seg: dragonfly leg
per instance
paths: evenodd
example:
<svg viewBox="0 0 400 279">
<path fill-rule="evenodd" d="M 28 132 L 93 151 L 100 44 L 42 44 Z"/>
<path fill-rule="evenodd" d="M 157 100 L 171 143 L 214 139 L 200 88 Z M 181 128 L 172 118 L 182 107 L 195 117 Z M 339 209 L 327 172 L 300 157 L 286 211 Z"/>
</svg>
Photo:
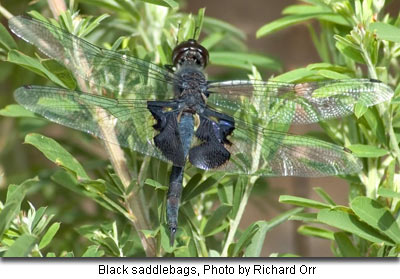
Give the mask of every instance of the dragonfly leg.
<svg viewBox="0 0 400 279">
<path fill-rule="evenodd" d="M 184 168 L 182 167 L 173 166 L 170 177 L 170 183 L 167 195 L 167 207 L 166 209 L 168 226 L 170 231 L 170 245 L 172 246 L 174 245 L 175 235 L 177 229 L 178 221 L 178 214 L 180 201 L 182 190 L 183 176 Z"/>
</svg>

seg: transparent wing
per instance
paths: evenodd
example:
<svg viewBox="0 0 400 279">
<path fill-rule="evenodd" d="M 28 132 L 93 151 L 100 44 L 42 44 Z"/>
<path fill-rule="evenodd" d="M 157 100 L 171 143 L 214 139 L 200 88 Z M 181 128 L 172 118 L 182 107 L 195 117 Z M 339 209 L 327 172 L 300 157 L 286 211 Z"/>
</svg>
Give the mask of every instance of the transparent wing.
<svg viewBox="0 0 400 279">
<path fill-rule="evenodd" d="M 231 146 L 225 145 L 231 154 L 230 160 L 220 167 L 214 170 L 228 171 L 234 173 L 268 176 L 290 176 L 313 177 L 329 176 L 341 174 L 352 174 L 360 172 L 362 168 L 361 162 L 348 150 L 340 146 L 313 138 L 295 135 L 250 125 L 235 118 L 236 123 L 236 127 L 229 139 L 232 144 Z M 205 164 L 198 163 L 197 167 L 202 168 Z"/>
<path fill-rule="evenodd" d="M 97 47 L 51 24 L 23 16 L 19 16 L 9 19 L 9 27 L 16 35 L 35 46 L 46 55 L 62 64 L 72 72 L 76 77 L 87 81 L 90 85 L 91 92 L 95 92 L 92 87 L 95 86 L 102 95 L 113 96 L 122 96 L 132 98 L 141 98 L 145 95 L 157 96 L 157 99 L 169 98 L 173 97 L 171 89 L 171 84 L 174 77 L 172 73 L 163 68 L 149 62 L 127 55 Z M 85 87 L 80 89 L 87 91 Z"/>
<path fill-rule="evenodd" d="M 147 101 L 143 100 L 119 100 L 91 94 L 52 87 L 34 86 L 25 86 L 16 90 L 14 94 L 15 100 L 24 107 L 43 116 L 48 119 L 59 124 L 89 133 L 106 141 L 126 147 L 147 155 L 155 157 L 164 161 L 169 162 L 153 144 L 153 138 L 155 135 L 155 131 L 152 126 L 154 122 L 152 115 L 147 109 Z"/>
<path fill-rule="evenodd" d="M 377 80 L 369 79 L 348 79 L 344 80 L 337 80 L 318 82 L 310 82 L 294 84 L 270 81 L 242 80 L 218 82 L 210 82 L 208 89 L 210 95 L 208 99 L 208 104 L 213 107 L 241 118 L 242 110 L 248 117 L 259 118 L 276 123 L 287 123 L 302 124 L 313 123 L 329 119 L 342 117 L 352 113 L 355 105 L 358 104 L 368 107 L 388 100 L 394 95 L 393 90 L 387 85 Z M 248 104 L 253 104 L 256 109 L 250 109 Z"/>
<path fill-rule="evenodd" d="M 45 117 L 53 122 L 89 133 L 106 141 L 124 146 L 153 157 L 169 162 L 155 146 L 153 140 L 156 132 L 153 128 L 154 120 L 147 108 L 147 100 L 118 100 L 101 96 L 52 87 L 32 86 L 26 86 L 16 90 L 14 94 L 17 102 L 28 109 Z M 359 172 L 361 167 L 360 162 L 349 152 L 339 146 L 315 139 L 299 136 L 262 128 L 236 119 L 236 127 L 229 139 L 233 144 L 227 147 L 231 153 L 231 157 L 229 161 L 218 169 L 235 173 L 270 176 L 324 176 Z M 200 163 L 196 167 L 203 168 Z"/>
</svg>

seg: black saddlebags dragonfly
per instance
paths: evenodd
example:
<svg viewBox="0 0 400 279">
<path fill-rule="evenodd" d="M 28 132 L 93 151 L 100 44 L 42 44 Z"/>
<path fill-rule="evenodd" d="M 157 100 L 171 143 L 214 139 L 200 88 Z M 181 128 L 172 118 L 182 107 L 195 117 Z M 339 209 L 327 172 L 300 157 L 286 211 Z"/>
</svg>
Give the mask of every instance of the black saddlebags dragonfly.
<svg viewBox="0 0 400 279">
<path fill-rule="evenodd" d="M 326 176 L 360 172 L 361 166 L 360 161 L 345 148 L 324 141 L 271 129 L 268 123 L 305 124 L 345 116 L 352 112 L 356 104 L 370 106 L 389 100 L 393 94 L 392 89 L 380 81 L 371 79 L 353 79 L 300 83 L 295 84 L 270 81 L 252 80 L 208 81 L 204 72 L 209 60 L 208 50 L 192 39 L 181 43 L 174 48 L 172 57 L 173 67 L 163 67 L 135 57 L 97 47 L 49 23 L 22 16 L 11 18 L 8 24 L 13 33 L 35 46 L 47 56 L 57 61 L 71 71 L 75 78 L 85 82 L 78 85 L 83 92 L 60 88 L 40 86 L 24 86 L 15 91 L 15 100 L 26 108 L 52 121 L 93 135 L 109 141 L 108 133 L 115 133 L 114 143 L 173 164 L 167 198 L 167 219 L 172 242 L 176 231 L 184 168 L 187 161 L 195 167 L 206 170 L 219 170 L 235 173 L 266 176 Z"/>
</svg>

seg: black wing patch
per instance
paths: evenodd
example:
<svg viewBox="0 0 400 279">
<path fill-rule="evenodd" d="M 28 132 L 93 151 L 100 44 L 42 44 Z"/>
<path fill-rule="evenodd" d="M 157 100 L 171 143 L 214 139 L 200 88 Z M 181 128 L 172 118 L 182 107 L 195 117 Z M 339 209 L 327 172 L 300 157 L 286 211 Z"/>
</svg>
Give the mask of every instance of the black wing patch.
<svg viewBox="0 0 400 279">
<path fill-rule="evenodd" d="M 223 114 L 218 113 L 207 108 L 200 116 L 200 124 L 195 134 L 196 138 L 201 142 L 189 150 L 189 159 L 190 163 L 202 169 L 214 169 L 219 167 L 226 163 L 230 159 L 231 153 L 226 147 L 232 144 L 227 138 L 234 131 L 234 122 L 233 118 Z M 215 121 L 211 118 L 217 119 Z"/>
</svg>

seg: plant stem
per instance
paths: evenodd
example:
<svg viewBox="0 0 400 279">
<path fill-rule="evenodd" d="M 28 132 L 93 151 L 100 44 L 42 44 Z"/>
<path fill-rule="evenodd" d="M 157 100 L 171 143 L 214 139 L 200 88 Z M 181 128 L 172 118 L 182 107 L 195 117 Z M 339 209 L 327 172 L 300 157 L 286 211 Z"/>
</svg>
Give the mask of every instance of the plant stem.
<svg viewBox="0 0 400 279">
<path fill-rule="evenodd" d="M 6 9 L 1 5 L 1 2 L 0 4 L 0 14 L 1 14 L 7 19 L 9 19 L 13 17 L 13 15 Z"/>
<path fill-rule="evenodd" d="M 253 187 L 255 182 L 258 177 L 254 176 L 249 179 L 247 184 L 245 188 L 245 191 L 241 200 L 240 203 L 237 213 L 234 220 L 231 220 L 230 225 L 229 231 L 222 251 L 221 256 L 222 257 L 227 257 L 228 255 L 228 249 L 231 244 L 234 240 L 235 235 L 239 225 L 249 198 Z"/>
<path fill-rule="evenodd" d="M 54 17 L 55 17 L 57 20 L 61 13 L 62 13 L 67 10 L 64 0 L 48 0 L 48 4 L 51 11 Z"/>
<path fill-rule="evenodd" d="M 132 179 L 129 170 L 124 153 L 120 146 L 116 144 L 111 144 L 111 142 L 118 142 L 114 129 L 110 129 L 106 127 L 113 127 L 112 122 L 113 121 L 112 116 L 107 118 L 103 116 L 109 114 L 99 107 L 92 112 L 97 115 L 99 127 L 102 132 L 104 140 L 103 142 L 114 170 L 120 179 L 125 189 L 128 188 Z M 154 238 L 147 238 L 141 231 L 151 228 L 149 217 L 145 212 L 143 202 L 138 195 L 132 194 L 129 198 L 129 202 L 125 204 L 126 209 L 130 216 L 128 219 L 132 222 L 135 229 L 139 235 L 145 252 L 147 256 L 156 256 L 156 244 Z M 95 85 L 96 83 L 92 81 L 87 85 L 85 81 L 80 78 L 76 78 L 81 90 L 96 94 L 98 91 Z M 60 4 L 60 0 L 53 0 L 58 2 L 56 11 L 52 9 L 53 13 L 58 12 L 53 16 L 57 17 L 61 13 L 66 10 L 66 5 Z M 79 65 L 89 65 L 89 63 L 87 62 L 80 61 Z M 90 69 L 86 69 L 86 73 L 90 73 Z M 111 125 L 106 123 L 111 120 Z M 85 58 L 81 57 L 79 58 L 83 60 Z"/>
<path fill-rule="evenodd" d="M 400 151 L 399 144 L 396 137 L 392 123 L 392 114 L 390 108 L 390 104 L 384 105 L 386 104 L 378 104 L 377 106 L 379 114 L 381 115 L 385 124 L 386 130 L 389 136 L 389 140 L 392 150 L 397 161 L 400 166 Z M 360 47 L 367 66 L 370 77 L 374 79 L 378 79 L 377 73 L 369 55 L 362 42 L 361 41 Z"/>
</svg>

